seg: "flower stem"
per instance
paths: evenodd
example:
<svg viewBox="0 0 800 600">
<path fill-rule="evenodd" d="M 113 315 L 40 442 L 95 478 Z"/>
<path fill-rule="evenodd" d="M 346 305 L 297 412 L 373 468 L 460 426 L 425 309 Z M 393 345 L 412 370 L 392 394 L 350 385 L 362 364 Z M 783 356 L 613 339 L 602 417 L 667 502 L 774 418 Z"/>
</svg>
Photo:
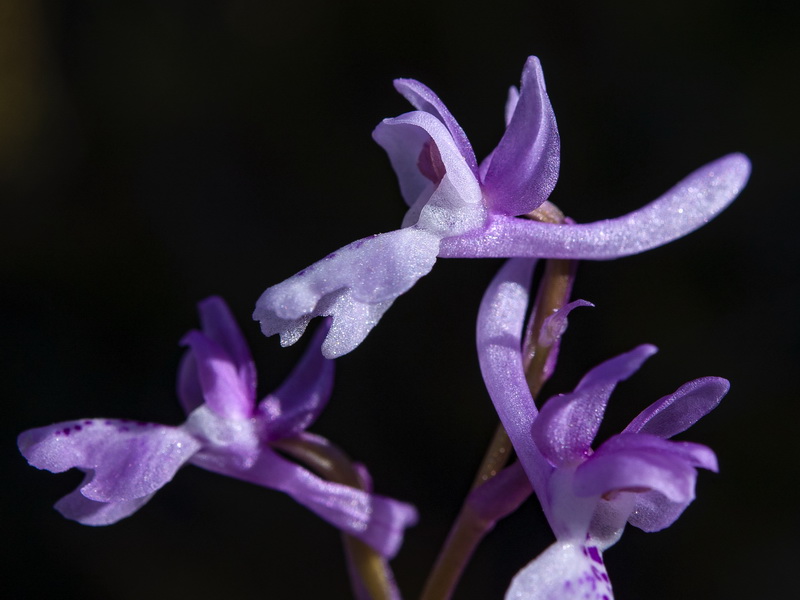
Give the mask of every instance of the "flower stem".
<svg viewBox="0 0 800 600">
<path fill-rule="evenodd" d="M 340 449 L 322 438 L 306 434 L 301 437 L 291 438 L 275 441 L 272 445 L 277 449 L 284 452 L 316 472 L 327 480 L 367 491 L 369 486 L 347 455 Z M 360 581 L 353 581 L 354 588 L 363 587 L 371 600 L 394 600 L 397 596 L 394 585 L 394 580 L 386 560 L 368 545 L 355 537 L 343 534 L 343 541 L 350 565 L 354 571 L 353 576 L 358 577 Z"/>
<path fill-rule="evenodd" d="M 557 344 L 542 340 L 541 332 L 547 318 L 567 303 L 571 289 L 575 263 L 567 260 L 547 260 L 527 332 L 525 346 L 522 350 L 526 377 L 532 396 L 535 400 L 551 373 L 548 364 L 548 357 Z M 482 519 L 470 505 L 468 497 L 453 525 L 423 590 L 420 600 L 446 600 L 450 598 L 466 566 L 478 544 L 493 526 L 496 520 Z M 496 476 L 508 462 L 513 450 L 510 440 L 503 426 L 499 424 L 475 477 L 471 490 L 475 489 Z"/>
</svg>

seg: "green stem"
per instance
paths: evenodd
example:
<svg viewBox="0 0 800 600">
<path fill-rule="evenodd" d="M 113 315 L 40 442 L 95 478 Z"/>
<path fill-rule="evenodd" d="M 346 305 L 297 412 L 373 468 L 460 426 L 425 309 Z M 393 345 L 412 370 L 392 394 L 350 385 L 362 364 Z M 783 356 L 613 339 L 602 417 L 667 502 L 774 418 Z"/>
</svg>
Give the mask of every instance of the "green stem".
<svg viewBox="0 0 800 600">
<path fill-rule="evenodd" d="M 541 345 L 540 335 L 545 319 L 567 303 L 570 291 L 574 261 L 549 260 L 546 264 L 526 338 L 523 356 L 526 377 L 533 399 L 537 397 L 548 376 L 544 369 L 553 344 Z M 494 524 L 481 519 L 465 502 L 451 529 L 423 590 L 420 600 L 445 600 L 449 599 L 475 549 Z M 503 426 L 499 424 L 474 480 L 472 489 L 494 477 L 507 463 L 512 453 L 511 442 Z"/>
</svg>

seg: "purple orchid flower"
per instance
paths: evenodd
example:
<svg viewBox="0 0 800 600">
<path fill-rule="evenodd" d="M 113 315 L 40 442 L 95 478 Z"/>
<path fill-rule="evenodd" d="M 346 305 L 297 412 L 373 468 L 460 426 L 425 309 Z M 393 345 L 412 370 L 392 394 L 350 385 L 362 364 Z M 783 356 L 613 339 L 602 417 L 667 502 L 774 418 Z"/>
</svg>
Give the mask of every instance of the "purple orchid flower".
<svg viewBox="0 0 800 600">
<path fill-rule="evenodd" d="M 717 406 L 730 387 L 726 379 L 708 377 L 691 381 L 644 410 L 623 431 L 592 449 L 608 400 L 617 383 L 630 377 L 656 349 L 647 344 L 603 363 L 588 372 L 573 392 L 549 399 L 539 413 L 524 378 L 522 351 L 523 323 L 529 299 L 529 285 L 533 261 L 513 258 L 503 267 L 485 294 L 478 317 L 477 338 L 481 368 L 489 393 L 557 540 L 514 578 L 505 598 L 516 600 L 579 599 L 612 600 L 611 586 L 601 553 L 619 539 L 626 522 L 647 531 L 658 531 L 672 524 L 693 499 L 698 467 L 717 471 L 717 460 L 712 450 L 699 444 L 667 440 L 683 431 Z"/>
<path fill-rule="evenodd" d="M 655 201 L 627 215 L 590 224 L 548 223 L 519 217 L 537 210 L 543 214 L 559 212 L 547 200 L 555 185 L 559 168 L 559 135 L 538 59 L 531 56 L 525 64 L 520 92 L 512 87 L 506 107 L 506 130 L 497 147 L 479 164 L 464 131 L 434 92 L 416 80 L 397 79 L 394 86 L 417 110 L 379 123 L 372 136 L 387 151 L 409 209 L 399 230 L 358 240 L 265 291 L 257 302 L 254 319 L 259 320 L 265 335 L 279 334 L 284 347 L 297 341 L 313 316 L 333 316 L 333 324 L 321 350 L 327 358 L 341 356 L 359 345 L 396 298 L 432 269 L 437 257 L 529 257 L 587 259 L 611 259 L 648 250 L 688 234 L 719 214 L 739 193 L 749 177 L 750 163 L 742 154 L 730 154 L 697 170 Z"/>
<path fill-rule="evenodd" d="M 320 478 L 302 466 L 286 459 L 270 447 L 271 442 L 301 437 L 318 443 L 324 440 L 305 432 L 328 402 L 333 384 L 333 363 L 318 352 L 328 326 L 319 329 L 308 350 L 284 383 L 256 405 L 256 370 L 247 345 L 225 302 L 214 296 L 198 304 L 203 331 L 190 331 L 181 342 L 189 348 L 179 369 L 178 397 L 189 418 L 178 427 L 119 419 L 80 419 L 25 431 L 18 438 L 18 447 L 32 466 L 58 473 L 76 467 L 87 474 L 80 487 L 57 502 L 55 508 L 66 517 L 87 525 L 110 525 L 140 509 L 186 463 L 284 492 L 345 533 L 361 539 L 385 557 L 392 557 L 399 549 L 405 528 L 417 522 L 413 506 Z"/>
</svg>

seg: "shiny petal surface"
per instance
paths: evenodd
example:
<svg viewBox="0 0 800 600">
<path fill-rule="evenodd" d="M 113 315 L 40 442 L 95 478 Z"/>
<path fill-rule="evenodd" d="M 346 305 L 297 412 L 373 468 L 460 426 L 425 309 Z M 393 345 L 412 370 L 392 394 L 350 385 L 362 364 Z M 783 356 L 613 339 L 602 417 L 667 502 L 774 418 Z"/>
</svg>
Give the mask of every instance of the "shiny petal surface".
<svg viewBox="0 0 800 600">
<path fill-rule="evenodd" d="M 230 356 L 249 397 L 255 398 L 257 377 L 254 362 L 246 341 L 238 325 L 225 301 L 219 297 L 210 297 L 198 303 L 198 308 L 203 332 L 207 337 L 217 343 Z"/>
<path fill-rule="evenodd" d="M 731 383 L 724 379 L 716 377 L 706 377 L 689 382 L 683 385 L 675 392 L 658 400 L 637 416 L 622 433 L 647 433 L 664 438 L 668 438 L 684 431 L 716 407 L 728 391 Z"/>
<path fill-rule="evenodd" d="M 586 546 L 578 541 L 557 541 L 515 576 L 505 596 L 505 600 L 614 600 L 609 578 L 600 551 L 594 546 Z"/>
<path fill-rule="evenodd" d="M 410 505 L 343 485 L 323 480 L 301 466 L 283 458 L 268 448 L 264 448 L 259 458 L 250 469 L 242 469 L 236 464 L 223 465 L 216 459 L 207 462 L 203 452 L 199 453 L 192 459 L 192 463 L 207 469 L 273 489 L 284 492 L 342 531 L 363 541 L 382 555 L 389 558 L 395 555 L 401 544 L 405 529 L 417 522 L 417 511 Z"/>
<path fill-rule="evenodd" d="M 553 373 L 557 363 L 561 339 L 567 328 L 568 324 L 567 318 L 570 312 L 576 308 L 581 307 L 594 307 L 593 303 L 583 300 L 577 300 L 566 304 L 560 309 L 546 318 L 543 323 L 538 340 L 539 346 L 543 348 L 548 347 L 550 348 L 545 365 L 542 370 L 542 380 L 545 381 L 549 380 Z M 571 284 L 564 300 L 566 301 L 571 291 Z M 528 326 L 532 325 L 532 321 Z"/>
<path fill-rule="evenodd" d="M 461 154 L 477 177 L 477 161 L 469 140 L 461 127 L 444 104 L 432 90 L 423 84 L 413 79 L 397 79 L 394 83 L 395 88 L 418 110 L 432 114 L 445 124 Z"/>
<path fill-rule="evenodd" d="M 514 86 L 510 86 L 504 112 L 505 123 L 507 127 L 512 119 L 518 103 L 520 95 L 518 88 Z"/>
<path fill-rule="evenodd" d="M 440 237 L 457 235 L 482 227 L 486 218 L 480 186 L 472 169 L 467 162 L 450 133 L 440 120 L 427 112 L 412 112 L 381 122 L 374 131 L 372 136 L 386 151 L 398 178 L 404 198 L 412 208 L 403 223 L 404 227 L 415 224 L 419 227 Z M 426 158 L 432 163 L 428 165 L 421 160 Z"/>
<path fill-rule="evenodd" d="M 733 201 L 745 185 L 750 173 L 750 162 L 742 154 L 732 154 L 706 165 L 683 180 L 661 197 L 642 208 L 622 217 L 586 224 L 558 225 L 500 215 L 490 215 L 485 230 L 443 240 L 440 257 L 535 257 L 604 260 L 635 254 L 666 244 L 691 232 L 710 221 Z"/>
<path fill-rule="evenodd" d="M 480 365 L 486 387 L 517 454 L 534 488 L 545 506 L 547 501 L 542 495 L 547 486 L 547 478 L 551 469 L 531 439 L 531 429 L 538 412 L 524 376 L 521 352 L 523 325 L 529 299 L 530 282 L 534 261 L 517 259 L 508 261 L 501 269 L 488 288 L 482 300 L 477 321 L 477 343 Z"/>
<path fill-rule="evenodd" d="M 628 522 L 632 525 L 647 532 L 653 532 L 662 530 L 672 525 L 692 501 L 676 502 L 672 501 L 659 492 L 650 491 L 637 494 L 634 508 L 628 518 Z"/>
<path fill-rule="evenodd" d="M 395 299 L 406 291 L 420 278 L 429 272 L 435 262 L 440 240 L 436 236 L 412 227 L 359 240 L 343 248 L 281 283 L 267 289 L 258 300 L 253 317 L 261 323 L 261 328 L 265 335 L 281 334 L 281 345 L 287 346 L 297 341 L 313 316 L 333 316 L 331 329 L 322 347 L 323 354 L 328 358 L 340 356 L 357 347 Z"/>
<path fill-rule="evenodd" d="M 193 411 L 203 405 L 204 401 L 203 393 L 196 361 L 192 351 L 187 351 L 181 359 L 178 370 L 176 392 L 181 406 L 187 416 Z"/>
<path fill-rule="evenodd" d="M 126 501 L 106 502 L 93 501 L 85 497 L 77 489 L 62 498 L 53 506 L 66 518 L 76 521 L 84 525 L 101 526 L 113 524 L 133 514 L 152 498 L 154 494 L 149 494 L 145 496 Z M 91 479 L 92 474 L 88 473 L 85 482 Z"/>
<path fill-rule="evenodd" d="M 220 345 L 199 331 L 191 331 L 181 340 L 181 344 L 189 346 L 195 364 L 186 362 L 182 365 L 189 376 L 192 368 L 196 369 L 205 403 L 208 407 L 220 416 L 227 419 L 249 419 L 254 413 L 254 386 L 250 386 L 241 376 L 239 369 L 230 354 Z"/>
<path fill-rule="evenodd" d="M 687 442 L 672 442 L 649 434 L 619 434 L 609 439 L 575 471 L 574 488 L 576 495 L 583 497 L 598 496 L 617 491 L 657 491 L 673 502 L 688 502 L 694 498 L 694 488 L 697 475 L 695 467 L 701 467 L 716 471 L 716 458 L 711 450 L 704 446 Z"/>
<path fill-rule="evenodd" d="M 99 419 L 87 419 L 60 423 L 23 432 L 18 438 L 18 448 L 32 466 L 54 472 L 62 472 L 74 467 L 94 474 L 81 485 L 80 492 L 88 499 L 103 502 L 126 502 L 149 495 L 171 480 L 177 471 L 200 447 L 200 443 L 180 428 L 123 420 Z"/>
<path fill-rule="evenodd" d="M 282 385 L 275 391 L 267 396 L 259 405 L 259 412 L 264 419 L 264 429 L 263 434 L 268 441 L 289 437 L 306 430 L 316 419 L 329 400 L 333 386 L 334 362 L 323 357 L 320 350 L 322 343 L 331 325 L 325 321 L 317 330 L 302 358 Z"/>
<path fill-rule="evenodd" d="M 546 402 L 532 427 L 533 437 L 538 448 L 553 466 L 561 466 L 582 461 L 591 451 L 591 445 L 602 420 L 608 400 L 617 383 L 626 379 L 638 370 L 644 361 L 657 351 L 654 346 L 642 345 L 631 351 L 602 363 L 587 373 L 572 393 L 552 398 Z"/>
<path fill-rule="evenodd" d="M 483 180 L 488 205 L 492 213 L 515 216 L 529 213 L 547 199 L 555 186 L 558 177 L 560 153 L 559 137 L 554 113 L 546 92 L 541 66 L 536 57 L 529 57 L 524 67 L 520 94 L 514 106 L 513 115 L 499 144 L 492 154 L 491 161 L 485 169 Z"/>
</svg>

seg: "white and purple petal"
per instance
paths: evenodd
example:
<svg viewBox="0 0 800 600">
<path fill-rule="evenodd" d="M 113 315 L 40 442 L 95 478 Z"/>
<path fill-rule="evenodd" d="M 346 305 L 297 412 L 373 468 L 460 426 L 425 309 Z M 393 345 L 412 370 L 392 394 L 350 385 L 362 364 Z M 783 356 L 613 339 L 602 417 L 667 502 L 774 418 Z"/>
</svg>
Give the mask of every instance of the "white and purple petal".
<svg viewBox="0 0 800 600">
<path fill-rule="evenodd" d="M 605 260 L 639 253 L 662 245 L 684 236 L 707 223 L 728 206 L 742 190 L 750 174 L 750 161 L 742 154 L 731 154 L 702 167 L 684 179 L 662 196 L 640 209 L 621 217 L 587 224 L 552 224 L 498 214 L 489 215 L 485 229 L 443 240 L 439 257 L 475 258 L 480 257 L 539 257 L 572 259 Z"/>
<path fill-rule="evenodd" d="M 32 466 L 58 473 L 74 467 L 92 475 L 80 486 L 80 492 L 88 499 L 103 502 L 125 502 L 150 495 L 172 479 L 178 469 L 200 449 L 201 443 L 181 428 L 125 420 L 103 419 L 85 419 L 60 423 L 23 432 L 17 440 L 20 451 Z"/>
<path fill-rule="evenodd" d="M 394 118 L 386 119 L 376 127 L 373 133 L 374 140 L 385 149 L 397 175 L 404 198 L 411 208 L 403 223 L 404 227 L 415 225 L 440 237 L 458 235 L 484 226 L 486 216 L 480 186 L 474 173 L 448 129 L 438 118 L 427 112 L 416 111 Z"/>
<path fill-rule="evenodd" d="M 514 576 L 504 600 L 613 600 L 613 593 L 601 552 L 596 546 L 586 545 L 577 539 L 556 542 Z"/>
<path fill-rule="evenodd" d="M 333 253 L 290 278 L 267 289 L 258 300 L 253 318 L 260 321 L 262 332 L 268 336 L 280 333 L 282 346 L 287 346 L 296 342 L 305 330 L 311 318 L 318 316 L 333 316 L 330 330 L 321 348 L 325 358 L 334 358 L 347 353 L 359 345 L 396 298 L 412 287 L 417 280 L 429 272 L 435 262 L 439 246 L 438 237 L 415 226 L 359 240 Z"/>
</svg>

